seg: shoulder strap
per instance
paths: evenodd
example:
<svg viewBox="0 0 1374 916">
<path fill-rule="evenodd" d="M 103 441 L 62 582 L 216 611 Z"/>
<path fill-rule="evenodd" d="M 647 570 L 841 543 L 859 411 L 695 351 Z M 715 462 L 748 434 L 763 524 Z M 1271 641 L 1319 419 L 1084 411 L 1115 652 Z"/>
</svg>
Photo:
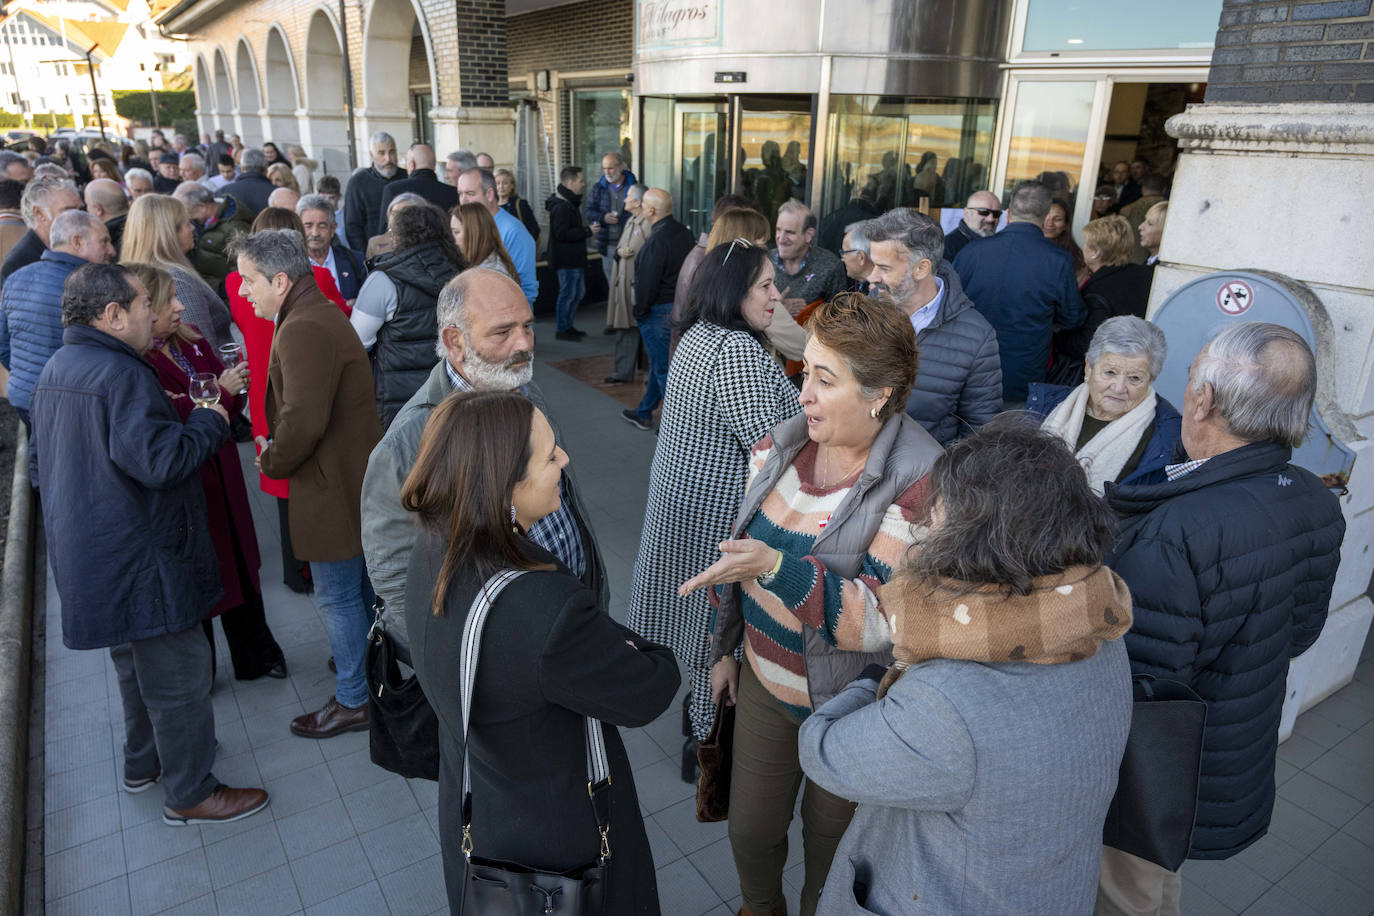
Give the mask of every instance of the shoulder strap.
<svg viewBox="0 0 1374 916">
<path fill-rule="evenodd" d="M 461 648 L 460 677 L 462 686 L 461 709 L 464 749 L 462 810 L 463 832 L 462 849 L 469 859 L 472 853 L 470 759 L 468 744 L 470 714 L 483 629 L 492 606 L 505 587 L 528 571 L 508 569 L 495 574 L 484 583 L 473 600 L 464 628 Z M 585 716 L 587 786 L 601 840 L 601 859 L 603 863 L 611 857 L 608 842 L 610 776 L 602 726 L 599 720 Z"/>
</svg>

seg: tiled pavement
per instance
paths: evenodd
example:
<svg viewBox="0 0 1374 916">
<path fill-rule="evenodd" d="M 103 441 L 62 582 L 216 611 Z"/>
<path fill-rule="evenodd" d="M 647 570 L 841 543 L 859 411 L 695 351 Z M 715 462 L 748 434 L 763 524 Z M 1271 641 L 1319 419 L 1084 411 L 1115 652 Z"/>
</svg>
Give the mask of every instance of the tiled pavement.
<svg viewBox="0 0 1374 916">
<path fill-rule="evenodd" d="M 275 506 L 257 490 L 246 445 L 244 450 L 264 564 L 262 577 L 270 621 L 287 657 L 291 678 L 238 684 L 224 671 L 225 647 L 213 698 L 220 749 L 214 773 L 227 783 L 265 785 L 273 795 L 268 811 L 235 824 L 174 829 L 160 823 L 161 791 L 132 795 L 119 791 L 120 705 L 112 667 L 103 652 L 69 652 L 61 645 L 59 607 L 50 583 L 47 598 L 43 835 L 29 868 L 35 876 L 40 849 L 46 906 L 52 914 L 245 913 L 426 914 L 445 910 L 436 831 L 435 784 L 393 776 L 369 763 L 365 733 L 315 743 L 289 735 L 288 719 L 323 702 L 332 692 L 326 637 L 312 601 L 281 586 Z M 1270 835 L 1233 860 L 1184 867 L 1185 914 L 1369 914 L 1374 911 L 1374 651 L 1367 647 L 1355 682 L 1298 720 L 1295 735 L 1279 749 L 1279 799 Z M 619 419 L 619 404 L 548 367 L 547 362 L 610 350 L 610 339 L 595 334 L 579 344 L 554 341 L 550 323 L 540 322 L 537 378 L 560 425 L 601 543 L 613 585 L 613 615 L 623 618 L 655 439 Z M 725 916 L 740 905 L 725 826 L 696 823 L 691 788 L 677 777 L 681 740 L 677 705 L 651 726 L 622 732 L 635 770 L 666 916 Z M 793 913 L 801 880 L 799 824 L 793 824 L 786 884 Z M 599 313 L 584 314 L 581 326 L 599 331 Z"/>
</svg>

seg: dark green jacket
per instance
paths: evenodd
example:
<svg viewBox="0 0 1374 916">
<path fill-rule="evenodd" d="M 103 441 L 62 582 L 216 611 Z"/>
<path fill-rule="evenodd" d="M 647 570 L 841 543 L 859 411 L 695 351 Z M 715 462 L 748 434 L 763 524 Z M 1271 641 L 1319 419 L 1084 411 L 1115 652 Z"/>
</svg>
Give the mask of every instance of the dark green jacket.
<svg viewBox="0 0 1374 916">
<path fill-rule="evenodd" d="M 223 297 L 223 284 L 227 274 L 237 269 L 236 261 L 228 255 L 228 248 L 231 240 L 238 235 L 250 233 L 253 215 L 233 197 L 229 196 L 219 200 L 219 207 L 213 227 L 200 233 L 195 252 L 195 266 L 201 277 Z"/>
</svg>

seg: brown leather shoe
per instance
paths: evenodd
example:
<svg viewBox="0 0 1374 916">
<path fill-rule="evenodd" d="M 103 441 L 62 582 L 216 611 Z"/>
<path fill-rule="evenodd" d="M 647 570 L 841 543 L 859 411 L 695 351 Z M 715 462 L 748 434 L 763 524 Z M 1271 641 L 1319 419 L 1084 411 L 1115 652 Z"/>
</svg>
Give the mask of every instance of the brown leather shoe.
<svg viewBox="0 0 1374 916">
<path fill-rule="evenodd" d="M 260 788 L 235 788 L 219 785 L 212 794 L 196 806 L 186 809 L 174 809 L 164 806 L 163 819 L 167 825 L 180 826 L 210 823 L 225 823 L 248 817 L 264 809 L 269 803 L 268 793 Z"/>
<path fill-rule="evenodd" d="M 301 737 L 317 739 L 329 738 L 342 733 L 367 729 L 369 720 L 367 704 L 357 708 L 350 708 L 340 704 L 332 696 L 320 710 L 299 716 L 292 720 L 290 727 L 292 733 Z"/>
</svg>

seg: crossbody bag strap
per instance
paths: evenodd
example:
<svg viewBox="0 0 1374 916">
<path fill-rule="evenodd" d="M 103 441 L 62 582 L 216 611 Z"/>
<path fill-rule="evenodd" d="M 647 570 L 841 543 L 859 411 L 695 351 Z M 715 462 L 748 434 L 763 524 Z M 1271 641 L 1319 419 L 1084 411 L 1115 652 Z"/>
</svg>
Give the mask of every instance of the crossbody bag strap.
<svg viewBox="0 0 1374 916">
<path fill-rule="evenodd" d="M 472 813 L 470 771 L 470 757 L 468 749 L 470 715 L 482 635 L 486 620 L 496 599 L 507 586 L 527 571 L 507 569 L 500 572 L 488 579 L 478 591 L 469 610 L 463 633 L 460 662 L 460 676 L 462 687 L 461 711 L 464 746 L 462 821 L 463 825 L 462 851 L 470 859 L 473 847 L 470 829 Z M 600 860 L 602 865 L 611 858 L 608 838 L 609 824 L 609 791 L 611 783 L 602 723 L 594 717 L 584 717 L 586 743 L 587 789 L 601 841 Z"/>
</svg>

